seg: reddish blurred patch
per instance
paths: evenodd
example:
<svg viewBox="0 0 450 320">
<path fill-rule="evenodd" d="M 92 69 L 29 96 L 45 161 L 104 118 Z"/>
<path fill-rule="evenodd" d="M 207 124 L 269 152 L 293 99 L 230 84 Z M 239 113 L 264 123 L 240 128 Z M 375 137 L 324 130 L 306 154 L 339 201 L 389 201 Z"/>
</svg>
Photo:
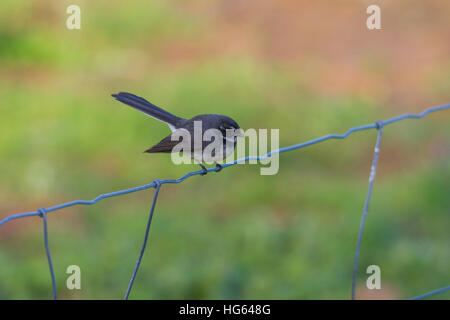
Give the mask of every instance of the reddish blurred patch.
<svg viewBox="0 0 450 320">
<path fill-rule="evenodd" d="M 406 298 L 402 296 L 399 289 L 390 284 L 384 284 L 383 282 L 381 289 L 373 289 L 371 290 L 364 286 L 358 287 L 357 292 L 356 299 L 361 300 L 391 300 L 402 299 Z"/>
<path fill-rule="evenodd" d="M 256 1 L 228 0 L 211 3 L 205 2 L 195 4 L 195 11 L 205 13 L 197 18 L 206 20 L 207 27 L 194 40 L 169 39 L 163 46 L 162 58 L 169 66 L 182 66 L 196 63 L 209 58 L 241 56 L 254 58 L 262 63 L 282 65 L 298 74 L 299 82 L 307 85 L 319 93 L 330 94 L 364 94 L 391 105 L 423 108 L 424 105 L 439 104 L 445 99 L 430 93 L 426 86 L 432 86 L 436 76 L 435 72 L 448 64 L 450 30 L 448 26 L 448 14 L 450 10 L 450 1 L 437 1 L 433 3 L 398 1 L 394 3 L 378 2 L 382 11 L 382 30 L 370 31 L 365 26 L 367 15 L 365 11 L 369 4 L 358 1 L 328 2 L 290 0 L 276 1 Z"/>
</svg>

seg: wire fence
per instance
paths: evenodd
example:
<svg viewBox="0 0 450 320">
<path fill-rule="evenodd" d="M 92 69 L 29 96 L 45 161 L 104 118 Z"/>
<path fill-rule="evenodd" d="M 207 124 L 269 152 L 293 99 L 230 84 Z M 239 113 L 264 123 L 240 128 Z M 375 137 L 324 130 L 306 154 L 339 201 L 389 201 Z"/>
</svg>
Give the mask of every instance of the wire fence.
<svg viewBox="0 0 450 320">
<path fill-rule="evenodd" d="M 368 190 L 360 224 L 354 259 L 352 282 L 351 298 L 355 300 L 358 266 L 362 236 L 365 225 L 365 221 L 368 214 L 380 148 L 381 139 L 384 127 L 402 120 L 409 119 L 420 119 L 433 112 L 441 111 L 446 109 L 450 109 L 450 104 L 443 105 L 429 108 L 418 114 L 406 114 L 382 121 L 380 120 L 374 123 L 352 128 L 343 134 L 329 134 L 322 137 L 298 144 L 274 150 L 262 156 L 250 156 L 223 164 L 221 168 L 226 168 L 237 164 L 251 160 L 264 160 L 276 153 L 281 153 L 291 151 L 322 142 L 331 139 L 345 139 L 354 132 L 373 129 L 376 129 L 378 132 L 369 179 Z M 162 180 L 156 179 L 150 184 L 110 193 L 103 194 L 92 200 L 76 200 L 46 208 L 40 208 L 36 211 L 9 215 L 0 221 L 1 226 L 12 220 L 17 219 L 35 216 L 41 217 L 43 222 L 43 227 L 44 243 L 51 276 L 53 299 L 57 300 L 57 295 L 55 275 L 49 246 L 47 222 L 47 213 L 76 205 L 93 205 L 103 199 L 114 197 L 152 188 L 155 188 L 155 192 L 149 215 L 148 221 L 145 232 L 144 239 L 137 261 L 124 297 L 125 301 L 129 298 L 148 240 L 150 228 L 159 192 L 163 184 L 168 184 L 181 183 L 190 177 L 203 174 L 202 170 L 188 173 L 178 179 L 168 179 Z M 450 285 L 415 297 L 410 298 L 411 300 L 424 299 L 450 290 Z M 218 167 L 206 169 L 208 172 L 222 170 Z"/>
</svg>

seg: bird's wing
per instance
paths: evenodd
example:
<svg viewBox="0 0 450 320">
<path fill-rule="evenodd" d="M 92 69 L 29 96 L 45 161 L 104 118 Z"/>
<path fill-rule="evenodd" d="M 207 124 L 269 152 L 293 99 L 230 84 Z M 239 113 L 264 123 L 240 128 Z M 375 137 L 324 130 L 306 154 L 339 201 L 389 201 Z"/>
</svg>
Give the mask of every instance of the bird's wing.
<svg viewBox="0 0 450 320">
<path fill-rule="evenodd" d="M 178 126 L 177 124 L 183 119 L 176 116 L 154 105 L 145 99 L 130 93 L 124 92 L 120 92 L 120 93 L 112 95 L 115 99 L 136 109 L 154 118 L 167 124 L 173 133 Z"/>
<path fill-rule="evenodd" d="M 180 141 L 173 141 L 172 139 L 172 135 L 169 135 L 163 139 L 158 143 L 149 149 L 144 152 L 149 153 L 171 153 L 173 149 L 179 142 Z"/>
<path fill-rule="evenodd" d="M 195 145 L 194 136 L 189 132 L 193 132 L 191 130 L 184 128 L 179 128 L 163 139 L 158 143 L 149 149 L 144 152 L 149 153 L 169 153 L 173 152 L 182 151 L 188 153 L 202 152 L 203 149 L 211 142 L 207 141 L 200 141 L 200 145 Z M 174 147 L 178 145 L 179 143 L 178 150 L 173 151 Z"/>
<path fill-rule="evenodd" d="M 186 129 L 182 128 L 174 130 L 169 136 L 168 136 L 163 139 L 158 143 L 149 149 L 144 152 L 149 153 L 171 153 L 174 147 L 184 141 L 186 135 L 189 135 L 189 133 Z M 183 149 L 189 148 L 187 144 L 185 144 Z"/>
</svg>

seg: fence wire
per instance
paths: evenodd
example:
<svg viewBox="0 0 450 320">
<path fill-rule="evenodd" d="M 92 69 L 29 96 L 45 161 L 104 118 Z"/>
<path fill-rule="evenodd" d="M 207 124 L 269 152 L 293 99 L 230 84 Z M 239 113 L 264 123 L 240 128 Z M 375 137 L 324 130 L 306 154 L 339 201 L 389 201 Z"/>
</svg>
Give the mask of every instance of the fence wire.
<svg viewBox="0 0 450 320">
<path fill-rule="evenodd" d="M 315 144 L 331 139 L 344 139 L 354 132 L 372 129 L 377 129 L 378 133 L 370 172 L 368 190 L 360 224 L 354 259 L 354 264 L 352 278 L 352 286 L 351 297 L 354 301 L 356 294 L 356 287 L 358 266 L 362 236 L 365 225 L 365 221 L 368 214 L 380 148 L 381 139 L 384 127 L 402 120 L 409 119 L 420 119 L 433 112 L 441 111 L 446 109 L 450 109 L 450 104 L 443 105 L 429 108 L 418 114 L 406 114 L 382 121 L 380 120 L 374 123 L 352 128 L 343 134 L 329 134 L 322 137 L 298 144 L 271 151 L 265 155 L 261 156 L 250 156 L 223 164 L 222 168 L 226 168 L 237 164 L 251 160 L 256 160 L 258 161 L 266 159 L 277 153 L 283 153 Z M 163 184 L 181 183 L 190 177 L 203 174 L 203 170 L 188 173 L 178 179 L 167 179 L 163 180 L 155 179 L 152 183 L 137 187 L 100 195 L 92 200 L 76 200 L 46 208 L 40 208 L 36 211 L 9 215 L 0 221 L 1 226 L 12 220 L 17 219 L 35 216 L 41 217 L 43 222 L 43 227 L 44 243 L 51 276 L 53 300 L 57 300 L 57 295 L 55 275 L 50 251 L 48 238 L 47 215 L 50 212 L 77 205 L 93 205 L 103 199 L 114 197 L 151 188 L 155 188 L 155 192 L 145 232 L 144 239 L 137 261 L 124 297 L 125 301 L 129 298 L 148 240 L 151 223 L 160 189 Z M 408 299 L 413 300 L 424 299 L 450 290 L 450 285 Z M 221 170 L 221 168 L 215 167 L 207 169 L 208 172 Z"/>
</svg>

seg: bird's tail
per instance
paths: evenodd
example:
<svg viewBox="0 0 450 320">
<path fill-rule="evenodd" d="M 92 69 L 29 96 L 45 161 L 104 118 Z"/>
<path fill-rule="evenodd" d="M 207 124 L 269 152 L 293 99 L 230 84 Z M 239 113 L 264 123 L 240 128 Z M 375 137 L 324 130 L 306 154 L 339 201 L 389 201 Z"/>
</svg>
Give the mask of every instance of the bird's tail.
<svg viewBox="0 0 450 320">
<path fill-rule="evenodd" d="M 111 94 L 115 99 L 136 109 L 158 120 L 162 121 L 166 123 L 171 127 L 177 127 L 177 123 L 182 119 L 154 105 L 145 99 L 130 93 L 122 92 L 116 94 Z"/>
</svg>

